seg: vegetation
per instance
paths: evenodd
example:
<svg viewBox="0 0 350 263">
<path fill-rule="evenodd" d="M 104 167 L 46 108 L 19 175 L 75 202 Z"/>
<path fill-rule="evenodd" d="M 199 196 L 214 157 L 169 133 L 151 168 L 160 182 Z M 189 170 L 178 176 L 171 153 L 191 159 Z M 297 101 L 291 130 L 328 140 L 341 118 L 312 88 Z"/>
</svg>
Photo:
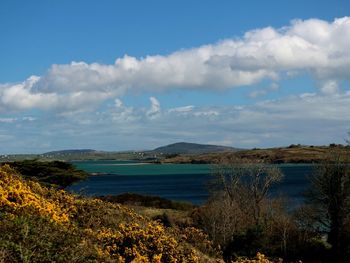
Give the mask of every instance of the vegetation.
<svg viewBox="0 0 350 263">
<path fill-rule="evenodd" d="M 332 258 L 339 260 L 345 256 L 350 256 L 350 175 L 349 156 L 345 156 L 336 151 L 334 151 L 319 167 L 311 179 L 312 187 L 308 193 L 308 199 L 314 210 L 312 215 L 313 215 L 320 228 L 327 234 L 327 239 L 332 248 L 331 251 Z"/>
<path fill-rule="evenodd" d="M 156 196 L 149 196 L 132 193 L 126 193 L 121 195 L 113 196 L 103 196 L 99 197 L 99 199 L 110 202 L 114 203 L 118 203 L 127 205 L 138 206 L 157 208 L 164 209 L 185 210 L 190 210 L 194 208 L 194 205 L 190 203 L 173 201 L 163 198 Z"/>
<path fill-rule="evenodd" d="M 253 257 L 260 251 L 273 255 L 286 257 L 287 239 L 283 232 L 289 223 L 286 214 L 282 207 L 280 201 L 268 198 L 270 187 L 274 184 L 279 182 L 282 178 L 281 172 L 276 168 L 259 163 L 254 163 L 247 160 L 235 160 L 229 164 L 218 165 L 214 171 L 216 179 L 213 183 L 213 191 L 212 196 L 208 203 L 198 211 L 198 223 L 209 235 L 215 244 L 219 245 L 222 249 L 225 262 L 231 262 L 241 256 Z"/>
<path fill-rule="evenodd" d="M 122 205 L 106 202 L 96 199 L 80 198 L 54 188 L 47 188 L 36 182 L 25 180 L 12 168 L 7 165 L 3 165 L 0 170 L 0 262 L 210 262 L 215 260 L 201 252 L 211 244 L 200 230 L 192 229 L 167 228 L 159 222 L 151 220 Z"/>
<path fill-rule="evenodd" d="M 267 163 L 318 163 L 325 159 L 331 150 L 338 149 L 345 154 L 350 154 L 350 146 L 345 146 L 333 143 L 328 146 L 305 146 L 298 144 L 292 144 L 287 147 L 263 149 L 256 148 L 247 150 L 221 146 L 206 145 L 185 143 L 178 143 L 158 148 L 151 151 L 137 151 L 115 152 L 109 152 L 90 150 L 67 150 L 44 153 L 45 154 L 26 154 L 0 155 L 0 162 L 20 161 L 27 160 L 53 161 L 57 160 L 64 161 L 108 160 L 132 160 L 144 162 L 161 163 L 204 163 L 211 164 L 228 162 L 233 158 L 243 158 L 253 160 L 261 160 Z"/>
<path fill-rule="evenodd" d="M 23 176 L 30 179 L 52 186 L 56 186 L 62 188 L 66 187 L 77 181 L 82 180 L 87 178 L 88 174 L 81 170 L 76 169 L 72 164 L 65 162 L 59 161 L 55 161 L 47 162 L 35 160 L 23 160 L 25 161 L 10 162 L 6 163 L 16 170 Z"/>
<path fill-rule="evenodd" d="M 329 146 L 313 146 L 291 145 L 288 147 L 280 148 L 262 149 L 242 150 L 234 152 L 215 153 L 192 155 L 179 155 L 174 157 L 162 159 L 161 163 L 202 163 L 215 164 L 230 163 L 232 159 L 248 159 L 254 161 L 258 160 L 267 163 L 319 163 L 326 159 L 330 152 L 336 149 L 344 155 L 350 155 L 350 146 L 345 146 L 332 144 Z"/>
<path fill-rule="evenodd" d="M 3 164 L 0 169 L 0 262 L 213 262 L 267 262 L 299 262 L 342 262 L 344 258 L 350 257 L 350 167 L 347 153 L 348 147 L 333 145 L 326 149 L 330 154 L 323 156 L 311 179 L 311 187 L 307 194 L 307 203 L 293 210 L 288 205 L 288 200 L 282 197 L 271 199 L 270 192 L 272 186 L 279 183 L 283 177 L 278 169 L 259 160 L 248 158 L 226 157 L 222 160 L 218 159 L 213 171 L 214 179 L 211 185 L 211 197 L 205 205 L 198 207 L 189 204 L 170 201 L 159 197 L 125 194 L 118 196 L 107 196 L 94 199 L 75 196 L 58 189 L 87 176 L 83 172 L 75 169 L 71 164 L 60 162 L 48 162 L 28 161 Z M 305 147 L 298 145 L 291 145 L 288 149 L 299 150 Z"/>
<path fill-rule="evenodd" d="M 57 151 L 40 154 L 20 154 L 4 155 L 0 155 L 0 162 L 19 161 L 36 159 L 42 161 L 53 161 L 57 160 L 64 161 L 75 161 L 98 160 L 129 160 L 146 161 L 150 161 L 154 160 L 154 153 L 144 152 L 136 152 L 132 151 L 124 152 L 109 152 L 90 150 L 66 150 L 62 151 Z"/>
<path fill-rule="evenodd" d="M 335 145 L 334 150 L 316 169 L 311 181 L 311 187 L 307 194 L 308 202 L 304 205 L 294 209 L 288 208 L 288 201 L 282 197 L 278 198 L 270 198 L 269 192 L 272 185 L 279 182 L 282 178 L 280 172 L 275 168 L 257 161 L 241 159 L 234 159 L 229 163 L 218 164 L 213 172 L 215 179 L 212 185 L 213 190 L 209 201 L 194 214 L 195 225 L 199 226 L 207 233 L 214 244 L 221 248 L 225 262 L 261 262 L 259 261 L 244 261 L 244 257 L 252 258 L 258 253 L 263 253 L 277 259 L 282 258 L 288 262 L 296 262 L 300 259 L 304 262 L 341 262 L 350 256 L 350 173 L 349 158 Z"/>
</svg>

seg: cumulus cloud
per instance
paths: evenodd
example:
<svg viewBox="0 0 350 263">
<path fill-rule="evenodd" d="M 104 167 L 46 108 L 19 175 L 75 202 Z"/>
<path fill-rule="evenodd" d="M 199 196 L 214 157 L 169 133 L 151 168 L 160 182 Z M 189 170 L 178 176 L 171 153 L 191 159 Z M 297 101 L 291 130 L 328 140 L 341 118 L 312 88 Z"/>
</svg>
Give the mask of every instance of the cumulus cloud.
<svg viewBox="0 0 350 263">
<path fill-rule="evenodd" d="M 45 92 L 37 91 L 37 86 L 40 82 L 41 78 L 36 76 L 32 76 L 25 81 L 14 85 L 8 84 L 0 85 L 0 108 L 4 111 L 21 110 L 23 111 L 32 109 L 49 110 L 56 110 L 66 112 L 71 112 L 91 110 L 100 102 L 110 97 L 112 93 L 96 91 L 73 90 L 67 93 L 63 91 L 63 93 L 58 90 L 53 90 L 49 92 Z"/>
<path fill-rule="evenodd" d="M 127 92 L 147 90 L 152 92 L 174 89 L 223 89 L 255 84 L 265 79 L 271 80 L 275 82 L 281 77 L 281 73 L 285 73 L 291 77 L 296 75 L 300 72 L 308 72 L 320 84 L 321 92 L 329 94 L 339 92 L 339 83 L 350 78 L 350 17 L 343 17 L 330 22 L 317 19 L 295 20 L 288 26 L 276 29 L 271 27 L 253 30 L 245 33 L 241 38 L 227 39 L 214 44 L 210 44 L 190 49 L 178 51 L 165 56 L 155 55 L 138 58 L 126 55 L 117 59 L 114 64 L 108 65 L 96 63 L 74 62 L 63 65 L 53 65 L 42 77 L 32 77 L 22 83 L 0 85 L 0 108 L 5 109 L 23 110 L 32 108 L 47 109 L 56 109 L 64 111 L 85 110 L 87 104 L 90 108 L 107 99 L 121 96 Z"/>
<path fill-rule="evenodd" d="M 53 93 L 36 93 L 32 91 L 33 86 L 41 79 L 36 76 L 32 76 L 24 82 L 12 85 L 11 84 L 1 85 L 0 88 L 0 98 L 1 104 L 5 107 L 9 109 L 17 109 L 24 110 L 34 108 L 45 109 L 56 106 L 58 102 L 57 94 Z"/>
</svg>

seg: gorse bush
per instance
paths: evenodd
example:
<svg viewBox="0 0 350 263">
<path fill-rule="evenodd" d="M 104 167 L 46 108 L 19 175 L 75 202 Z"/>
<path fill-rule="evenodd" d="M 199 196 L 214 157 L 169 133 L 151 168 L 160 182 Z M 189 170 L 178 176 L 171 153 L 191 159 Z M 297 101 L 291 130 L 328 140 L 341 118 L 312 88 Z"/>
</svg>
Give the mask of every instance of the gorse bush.
<svg viewBox="0 0 350 263">
<path fill-rule="evenodd" d="M 130 224 L 120 224 L 118 231 L 113 231 L 109 229 L 100 230 L 97 235 L 98 242 L 102 244 L 103 249 L 100 251 L 104 254 L 111 255 L 118 258 L 123 262 L 129 262 L 135 259 L 141 262 L 198 262 L 198 258 L 194 250 L 192 250 L 185 253 L 179 253 L 181 248 L 176 240 L 165 233 L 165 229 L 160 225 L 156 223 L 150 223 L 143 227 L 136 223 Z"/>
<path fill-rule="evenodd" d="M 95 199 L 79 198 L 63 191 L 45 187 L 36 182 L 26 181 L 12 169 L 7 164 L 0 168 L 0 262 L 208 262 L 200 251 L 184 239 L 166 229 L 163 225 L 156 221 L 152 221 L 119 204 L 114 204 Z"/>
<path fill-rule="evenodd" d="M 0 170 L 0 203 L 1 211 L 13 216 L 27 213 L 39 215 L 46 217 L 58 223 L 64 223 L 69 221 L 69 210 L 72 209 L 69 205 L 73 201 L 71 196 L 63 194 L 63 191 L 57 191 L 53 196 L 50 190 L 41 187 L 39 183 L 33 182 L 25 183 L 18 175 L 14 175 L 14 171 L 9 166 L 5 165 Z"/>
<path fill-rule="evenodd" d="M 258 252 L 255 259 L 238 259 L 238 260 L 231 263 L 271 263 L 278 262 L 282 263 L 283 261 L 282 259 L 278 259 L 278 261 L 270 261 L 265 255 Z"/>
</svg>

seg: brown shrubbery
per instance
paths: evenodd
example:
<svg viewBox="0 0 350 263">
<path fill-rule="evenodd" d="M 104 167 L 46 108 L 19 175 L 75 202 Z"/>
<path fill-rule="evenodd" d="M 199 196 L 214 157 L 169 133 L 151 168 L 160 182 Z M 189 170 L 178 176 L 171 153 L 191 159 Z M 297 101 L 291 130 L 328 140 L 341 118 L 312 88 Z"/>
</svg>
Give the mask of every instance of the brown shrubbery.
<svg viewBox="0 0 350 263">
<path fill-rule="evenodd" d="M 307 262 L 312 262 L 325 259 L 328 248 L 327 243 L 322 240 L 322 233 L 318 231 L 312 207 L 304 206 L 293 212 L 288 206 L 288 200 L 281 198 L 272 198 L 269 194 L 272 186 L 280 181 L 282 177 L 281 173 L 273 166 L 247 160 L 235 159 L 229 164 L 218 165 L 213 172 L 215 179 L 212 185 L 212 195 L 208 202 L 194 213 L 194 220 L 209 236 L 217 246 L 221 248 L 225 262 L 230 262 L 238 259 L 242 256 L 252 258 L 260 252 L 278 260 L 282 258 L 288 262 L 303 259 Z"/>
</svg>

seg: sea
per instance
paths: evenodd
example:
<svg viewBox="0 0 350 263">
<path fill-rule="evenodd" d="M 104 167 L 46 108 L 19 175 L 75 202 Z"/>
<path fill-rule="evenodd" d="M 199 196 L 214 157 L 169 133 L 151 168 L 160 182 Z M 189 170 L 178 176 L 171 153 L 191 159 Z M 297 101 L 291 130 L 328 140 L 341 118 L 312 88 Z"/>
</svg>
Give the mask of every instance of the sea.
<svg viewBox="0 0 350 263">
<path fill-rule="evenodd" d="M 214 178 L 212 165 L 204 164 L 153 164 L 130 161 L 113 161 L 106 160 L 102 161 L 86 161 L 72 162 L 77 168 L 92 174 L 88 179 L 76 183 L 67 188 L 68 191 L 89 196 L 116 195 L 124 193 L 136 193 L 140 194 L 158 196 L 172 200 L 188 202 L 198 205 L 204 204 L 208 199 L 211 192 L 211 183 Z M 309 179 L 315 170 L 315 166 L 311 164 L 275 164 L 280 169 L 284 176 L 282 181 L 271 188 L 270 195 L 273 197 L 281 197 L 286 198 L 293 207 L 303 203 L 304 199 L 304 193 L 310 187 Z"/>
</svg>

